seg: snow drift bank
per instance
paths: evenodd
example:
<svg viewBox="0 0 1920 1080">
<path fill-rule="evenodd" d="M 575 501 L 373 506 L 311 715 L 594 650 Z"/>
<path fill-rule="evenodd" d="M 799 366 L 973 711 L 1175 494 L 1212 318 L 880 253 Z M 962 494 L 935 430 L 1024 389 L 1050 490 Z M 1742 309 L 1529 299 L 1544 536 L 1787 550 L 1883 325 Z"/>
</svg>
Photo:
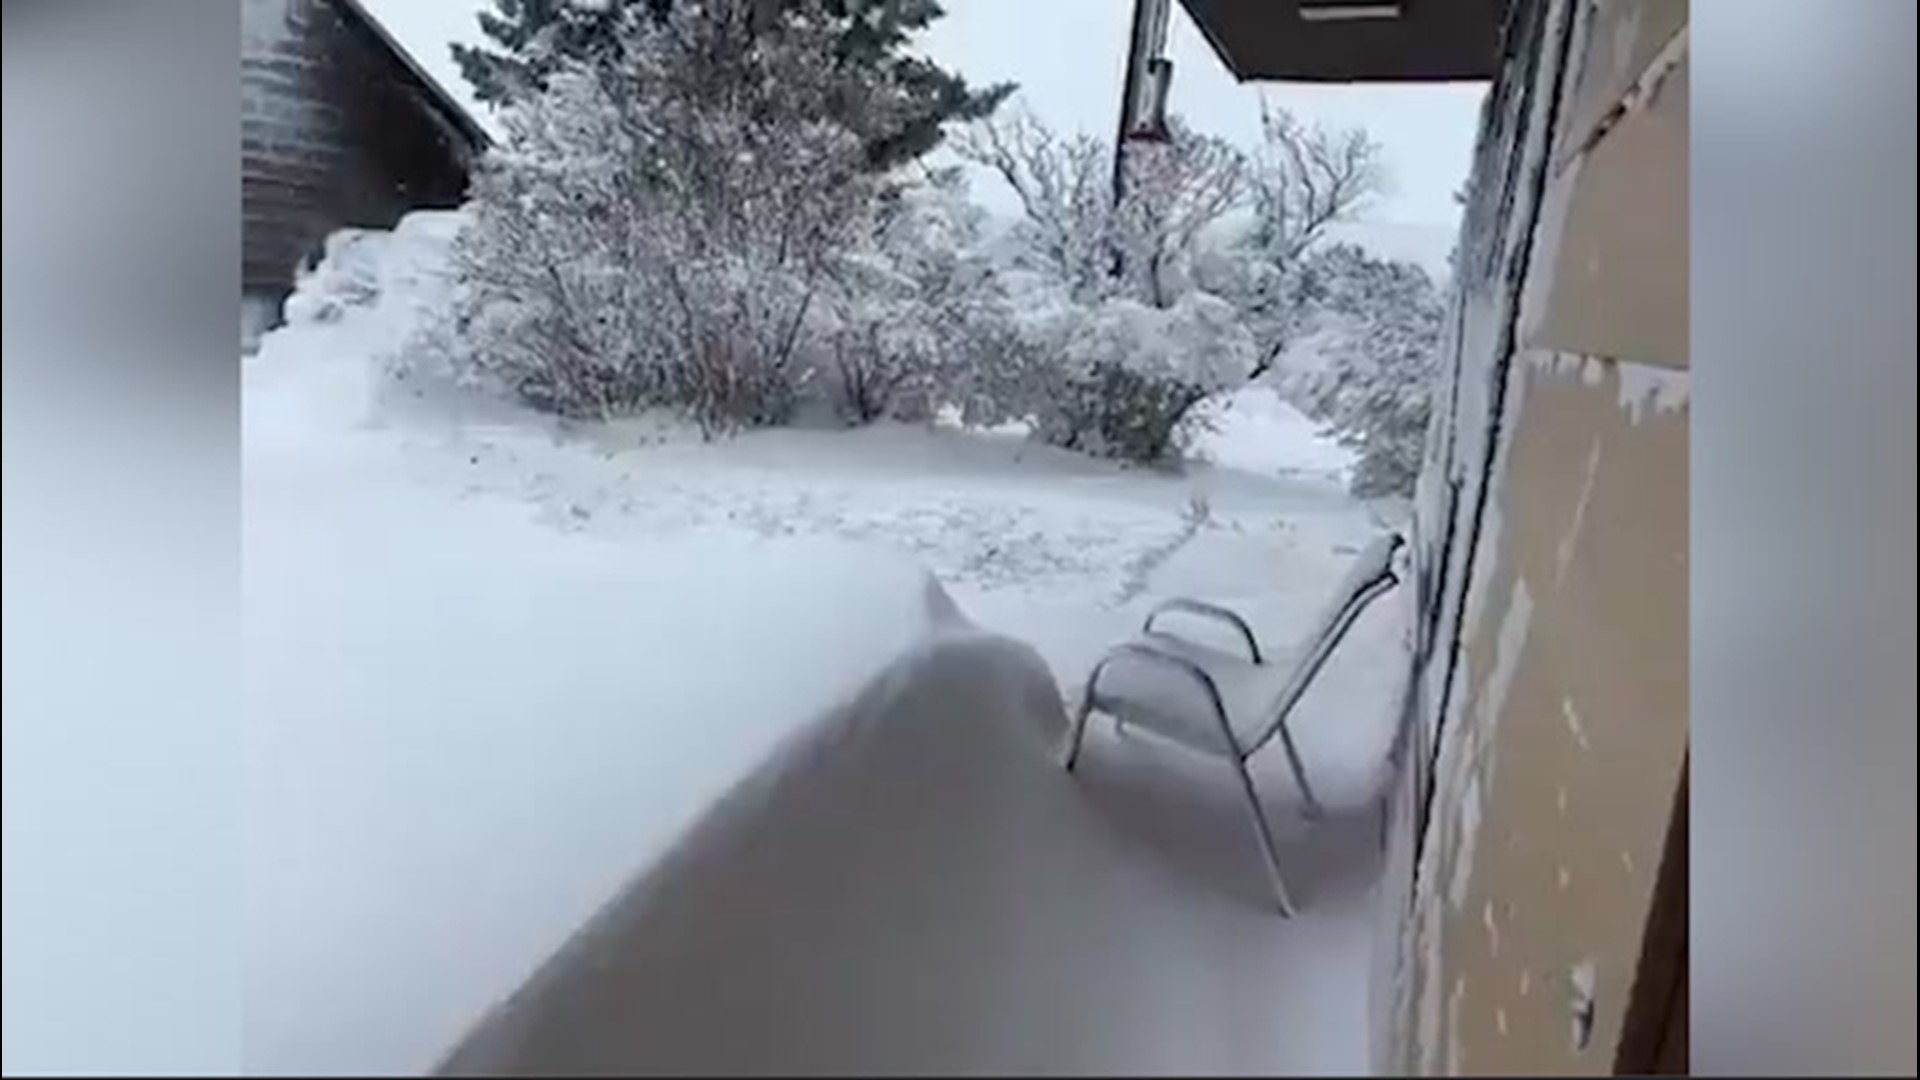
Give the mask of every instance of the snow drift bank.
<svg viewBox="0 0 1920 1080">
<path fill-rule="evenodd" d="M 298 494 L 249 495 L 244 586 L 248 736 L 247 1064 L 250 1071 L 417 1071 L 530 970 L 782 737 L 848 696 L 938 619 L 929 578 L 916 565 L 825 542 L 727 546 L 710 539 L 621 548 L 551 532 L 508 508 L 424 504 L 417 491 L 364 500 L 348 515 L 311 485 Z"/>
<path fill-rule="evenodd" d="M 277 445 L 296 438 L 312 444 L 366 427 L 373 418 L 369 412 L 387 387 L 389 362 L 415 341 L 449 297 L 448 254 L 465 217 L 461 211 L 423 211 L 405 215 L 392 231 L 351 229 L 331 234 L 319 265 L 300 275 L 283 306 L 285 324 L 262 336 L 255 354 L 243 359 L 243 437 L 250 456 L 267 440 Z"/>
<path fill-rule="evenodd" d="M 1169 789 L 1181 763 L 1095 734 L 1081 778 L 1055 772 L 1035 731 L 1058 722 L 1058 692 L 1020 649 L 973 642 L 892 668 L 949 610 L 920 567 L 935 565 L 970 613 L 1035 642 L 1070 684 L 1167 589 L 1230 602 L 1277 642 L 1306 622 L 1368 523 L 1332 486 L 1201 470 L 1192 483 L 953 431 L 780 432 L 716 444 L 565 438 L 538 417 L 438 396 L 383 398 L 376 361 L 416 329 L 443 239 L 412 219 L 393 234 L 359 234 L 303 283 L 289 323 L 243 366 L 249 819 L 247 1069 L 258 1072 L 396 1072 L 424 1070 L 731 790 L 793 737 L 746 797 L 696 835 L 723 838 L 717 871 L 682 846 L 656 887 L 718 905 L 708 914 L 657 905 L 609 919 L 641 944 L 585 954 L 633 976 L 648 998 L 688 996 L 661 1016 L 690 1026 L 639 1048 L 579 1017 L 611 1006 L 583 987 L 575 1005 L 535 1004 L 526 1040 L 484 1059 L 485 1068 L 563 1066 L 541 1040 L 579 1024 L 582 1058 L 712 1068 L 740 1059 L 941 1067 L 1322 1072 L 1361 1068 L 1367 921 L 1353 899 L 1312 890 L 1311 860 L 1300 863 L 1307 917 L 1277 928 L 1241 804 L 1216 770 Z M 1325 798 L 1339 791 L 1323 750 L 1365 749 L 1382 670 L 1400 670 L 1387 623 L 1320 698 L 1325 720 L 1302 733 Z M 808 724 L 884 671 L 892 673 L 856 707 L 817 728 Z M 1203 491 L 1212 524 L 1196 531 L 1180 514 Z M 697 1036 L 723 1022 L 741 1025 L 722 1050 Z M 660 961 L 655 926 L 688 932 Z"/>
<path fill-rule="evenodd" d="M 247 839 L 245 1068 L 264 1073 L 416 1072 L 429 1066 L 486 1007 L 511 991 L 599 906 L 795 728 L 838 705 L 952 611 L 930 576 L 912 559 L 829 540 L 771 540 L 715 531 L 615 544 L 542 526 L 524 503 L 411 480 L 414 431 L 368 424 L 379 356 L 411 332 L 420 295 L 436 287 L 432 254 L 446 219 L 414 216 L 395 233 L 342 236 L 296 295 L 288 320 L 244 366 L 243 487 Z"/>
<path fill-rule="evenodd" d="M 1062 773 L 1051 754 L 1064 721 L 1056 689 L 1038 653 L 1005 638 L 958 632 L 941 635 L 879 677 L 850 706 L 807 730 L 693 828 L 674 852 L 607 907 L 521 991 L 488 1018 L 441 1067 L 447 1075 L 680 1074 L 854 1075 L 1355 1072 L 1362 1068 L 1365 964 L 1349 963 L 1367 933 L 1364 919 L 1331 903 L 1283 925 L 1270 914 L 1242 806 L 1192 801 L 1226 785 L 1197 784 L 1167 748 L 1101 738 L 1082 778 Z M 1295 852 L 1298 870 L 1316 869 L 1324 901 L 1327 867 Z M 1182 864 L 1154 858 L 1152 848 L 1179 854 Z"/>
</svg>

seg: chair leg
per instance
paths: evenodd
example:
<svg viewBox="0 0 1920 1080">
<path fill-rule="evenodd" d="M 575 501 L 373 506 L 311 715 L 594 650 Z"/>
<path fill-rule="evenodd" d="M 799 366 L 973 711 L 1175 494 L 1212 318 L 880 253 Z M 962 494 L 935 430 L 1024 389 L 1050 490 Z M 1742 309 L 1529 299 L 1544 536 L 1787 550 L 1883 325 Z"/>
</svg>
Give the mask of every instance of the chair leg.
<svg viewBox="0 0 1920 1080">
<path fill-rule="evenodd" d="M 1244 761 L 1235 760 L 1234 764 L 1246 797 L 1267 871 L 1275 892 L 1279 913 L 1284 918 L 1291 917 L 1295 910 L 1280 867 L 1276 843 L 1250 774 Z"/>
<path fill-rule="evenodd" d="M 1286 756 L 1302 799 L 1303 814 L 1308 820 L 1317 821 L 1324 817 L 1324 811 L 1308 780 L 1302 759 L 1287 725 L 1283 722 L 1278 730 Z"/>
<path fill-rule="evenodd" d="M 1064 770 L 1071 773 L 1074 769 L 1083 743 L 1085 732 L 1093 707 L 1093 681 L 1091 676 L 1080 703 L 1070 723 L 1062 764 Z"/>
</svg>

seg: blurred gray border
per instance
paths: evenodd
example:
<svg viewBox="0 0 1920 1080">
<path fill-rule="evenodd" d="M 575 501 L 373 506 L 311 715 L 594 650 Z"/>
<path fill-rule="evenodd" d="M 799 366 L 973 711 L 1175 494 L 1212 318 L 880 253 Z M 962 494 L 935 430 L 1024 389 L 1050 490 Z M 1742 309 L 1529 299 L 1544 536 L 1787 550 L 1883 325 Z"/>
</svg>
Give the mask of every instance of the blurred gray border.
<svg viewBox="0 0 1920 1080">
<path fill-rule="evenodd" d="M 1692 636 L 1694 777 L 1692 809 L 1692 1060 L 1697 1073 L 1914 1072 L 1915 1066 L 1915 5 L 1909 0 L 1695 0 L 1692 144 Z"/>
<path fill-rule="evenodd" d="M 242 852 L 237 487 L 238 7 L 229 0 L 72 0 L 5 7 L 5 696 L 5 1071 L 235 1071 L 239 1065 Z M 1915 1071 L 1915 6 L 1911 0 L 1694 0 L 1693 354 L 1693 1064 L 1698 1073 Z M 142 770 L 143 747 L 184 741 L 205 765 L 189 777 Z M 49 934 L 34 913 L 78 905 L 92 933 Z M 42 1050 L 83 1018 L 88 1059 L 55 1061 Z M 35 782 L 76 760 L 98 778 L 85 791 Z"/>
<path fill-rule="evenodd" d="M 240 689 L 237 316 L 238 270 L 239 5 L 233 0 L 66 0 L 5 6 L 4 289 L 4 686 L 4 1071 L 77 1073 L 238 1072 L 240 1056 L 244 756 L 238 706 Z"/>
</svg>

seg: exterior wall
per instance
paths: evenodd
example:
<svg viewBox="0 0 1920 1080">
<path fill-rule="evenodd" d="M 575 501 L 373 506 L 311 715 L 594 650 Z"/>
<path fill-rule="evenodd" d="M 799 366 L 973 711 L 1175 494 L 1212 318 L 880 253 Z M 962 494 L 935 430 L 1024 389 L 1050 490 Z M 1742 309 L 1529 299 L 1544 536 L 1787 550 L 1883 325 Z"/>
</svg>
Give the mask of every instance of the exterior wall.
<svg viewBox="0 0 1920 1080">
<path fill-rule="evenodd" d="M 1376 1058 L 1381 1071 L 1408 1073 L 1612 1073 L 1687 754 L 1687 655 L 1686 6 L 1678 0 L 1519 0 L 1511 26 L 1506 74 L 1489 99 L 1469 207 L 1452 379 L 1419 494 L 1420 580 L 1432 616 L 1414 708 L 1417 753 L 1394 799 L 1386 920 L 1391 947 L 1377 969 Z"/>
<path fill-rule="evenodd" d="M 242 74 L 243 289 L 250 295 L 276 298 L 290 288 L 296 268 L 331 230 L 346 226 L 389 227 L 408 209 L 456 206 L 464 195 L 470 144 L 431 102 L 409 67 L 341 0 L 244 0 Z"/>
<path fill-rule="evenodd" d="M 1566 20 L 1566 4 L 1514 0 L 1503 30 L 1501 72 L 1486 97 L 1457 256 L 1445 385 L 1439 394 L 1415 506 L 1414 575 L 1422 617 L 1414 627 L 1417 664 L 1407 728 L 1410 750 L 1390 798 L 1379 959 L 1375 963 L 1374 1058 L 1379 1072 L 1403 1071 L 1418 972 L 1408 926 L 1417 892 L 1415 878 L 1432 797 L 1431 771 L 1441 719 L 1454 705 L 1448 697 L 1464 626 L 1466 589 L 1494 448 L 1494 419 L 1513 346 L 1514 313 L 1543 177 Z"/>
</svg>

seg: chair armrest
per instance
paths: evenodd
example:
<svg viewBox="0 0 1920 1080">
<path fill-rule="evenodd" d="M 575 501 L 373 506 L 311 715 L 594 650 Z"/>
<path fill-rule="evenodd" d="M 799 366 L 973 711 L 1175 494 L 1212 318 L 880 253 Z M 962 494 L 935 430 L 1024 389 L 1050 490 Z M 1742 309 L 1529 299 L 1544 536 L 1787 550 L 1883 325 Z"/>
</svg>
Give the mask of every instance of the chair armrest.
<svg viewBox="0 0 1920 1080">
<path fill-rule="evenodd" d="M 1176 597 L 1157 606 L 1147 615 L 1142 628 L 1142 632 L 1152 632 L 1156 619 L 1163 614 L 1182 613 L 1208 618 L 1228 624 L 1236 630 L 1246 646 L 1253 664 L 1262 664 L 1264 660 L 1254 632 L 1244 619 L 1229 609 L 1197 600 Z"/>
<path fill-rule="evenodd" d="M 1236 755 L 1240 754 L 1240 745 L 1233 733 L 1224 702 L 1216 681 L 1202 666 L 1189 659 L 1160 651 L 1142 643 L 1128 642 L 1116 646 L 1098 663 L 1089 677 L 1087 693 L 1090 703 L 1096 700 L 1099 680 L 1109 664 L 1122 657 L 1130 657 L 1149 662 L 1171 671 L 1178 672 L 1199 684 L 1219 726 L 1226 748 Z"/>
</svg>

